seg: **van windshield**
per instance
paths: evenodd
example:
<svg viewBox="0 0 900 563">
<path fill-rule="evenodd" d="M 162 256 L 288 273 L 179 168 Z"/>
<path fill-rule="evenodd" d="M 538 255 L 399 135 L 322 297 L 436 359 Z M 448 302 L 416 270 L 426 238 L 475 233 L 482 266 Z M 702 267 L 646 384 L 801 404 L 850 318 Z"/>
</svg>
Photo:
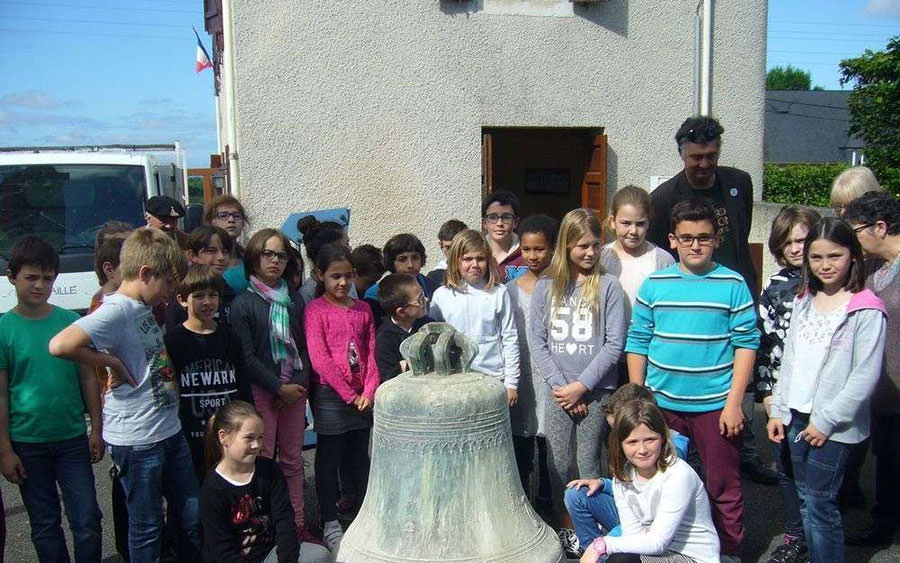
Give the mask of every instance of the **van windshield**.
<svg viewBox="0 0 900 563">
<path fill-rule="evenodd" d="M 80 254 L 93 252 L 96 231 L 108 220 L 119 220 L 137 226 L 143 225 L 143 205 L 146 188 L 144 168 L 138 165 L 48 164 L 0 165 L 0 254 L 5 256 L 14 242 L 23 235 L 34 234 L 48 241 L 62 254 Z"/>
</svg>

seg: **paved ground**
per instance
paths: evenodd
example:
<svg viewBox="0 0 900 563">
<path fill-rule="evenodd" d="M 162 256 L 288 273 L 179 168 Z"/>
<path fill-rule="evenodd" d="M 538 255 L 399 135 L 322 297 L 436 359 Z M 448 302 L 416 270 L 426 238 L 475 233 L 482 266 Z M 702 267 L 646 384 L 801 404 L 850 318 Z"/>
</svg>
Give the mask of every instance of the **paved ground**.
<svg viewBox="0 0 900 563">
<path fill-rule="evenodd" d="M 745 524 L 747 532 L 743 559 L 746 563 L 765 562 L 767 553 L 777 545 L 782 535 L 780 499 L 777 488 L 745 483 Z M 17 488 L 0 478 L 3 498 L 6 510 L 7 536 L 5 559 L 8 563 L 35 562 L 37 558 L 30 540 L 28 520 Z M 104 516 L 104 563 L 114 563 L 121 560 L 115 553 L 112 531 L 109 470 L 110 462 L 107 456 L 95 469 L 99 499 Z M 850 563 L 870 562 L 875 563 L 900 562 L 900 544 L 896 541 L 890 548 L 874 549 L 848 548 L 846 560 Z M 854 529 L 865 524 L 868 517 L 866 511 L 853 511 L 845 516 L 845 528 Z M 872 498 L 874 466 L 870 455 L 864 470 L 863 487 L 867 497 Z M 312 476 L 312 452 L 306 452 L 308 479 Z M 761 437 L 763 432 L 761 416 L 756 416 L 755 425 Z M 762 447 L 762 454 L 768 459 L 769 447 Z"/>
</svg>

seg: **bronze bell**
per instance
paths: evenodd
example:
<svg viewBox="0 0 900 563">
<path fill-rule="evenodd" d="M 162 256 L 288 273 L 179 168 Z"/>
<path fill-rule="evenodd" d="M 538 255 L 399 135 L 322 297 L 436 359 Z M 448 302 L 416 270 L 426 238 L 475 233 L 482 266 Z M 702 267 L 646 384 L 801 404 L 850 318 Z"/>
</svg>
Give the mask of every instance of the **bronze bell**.
<svg viewBox="0 0 900 563">
<path fill-rule="evenodd" d="M 400 351 L 412 369 L 383 384 L 376 393 L 371 467 L 366 496 L 358 514 L 344 536 L 336 560 L 340 562 L 512 562 L 557 563 L 565 560 L 557 537 L 532 509 L 521 487 L 512 447 L 507 394 L 500 380 L 467 370 L 477 351 L 477 345 L 446 323 L 430 323 L 402 343 Z"/>
</svg>

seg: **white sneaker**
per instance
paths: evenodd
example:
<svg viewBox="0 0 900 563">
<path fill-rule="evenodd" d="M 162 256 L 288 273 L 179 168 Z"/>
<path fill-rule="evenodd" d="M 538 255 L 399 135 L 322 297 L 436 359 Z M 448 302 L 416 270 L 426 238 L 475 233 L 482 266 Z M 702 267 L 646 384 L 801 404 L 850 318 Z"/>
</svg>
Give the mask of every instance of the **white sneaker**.
<svg viewBox="0 0 900 563">
<path fill-rule="evenodd" d="M 574 531 L 575 530 L 563 528 L 558 531 L 557 534 L 561 545 L 567 557 L 580 557 L 581 551 L 578 538 Z"/>
<path fill-rule="evenodd" d="M 333 554 L 337 553 L 344 534 L 343 530 L 340 524 L 337 520 L 333 520 L 324 523 L 323 528 L 323 538 L 325 545 Z"/>
</svg>

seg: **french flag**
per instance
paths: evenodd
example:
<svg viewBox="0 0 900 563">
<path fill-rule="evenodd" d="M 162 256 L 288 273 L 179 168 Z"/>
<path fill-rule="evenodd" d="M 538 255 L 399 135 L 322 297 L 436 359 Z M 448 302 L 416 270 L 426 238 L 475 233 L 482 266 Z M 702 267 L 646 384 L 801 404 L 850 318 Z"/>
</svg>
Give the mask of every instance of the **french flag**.
<svg viewBox="0 0 900 563">
<path fill-rule="evenodd" d="M 196 56 L 195 71 L 198 73 L 208 68 L 212 68 L 212 63 L 209 56 L 200 39 L 196 29 L 193 29 L 197 40 Z"/>
</svg>

